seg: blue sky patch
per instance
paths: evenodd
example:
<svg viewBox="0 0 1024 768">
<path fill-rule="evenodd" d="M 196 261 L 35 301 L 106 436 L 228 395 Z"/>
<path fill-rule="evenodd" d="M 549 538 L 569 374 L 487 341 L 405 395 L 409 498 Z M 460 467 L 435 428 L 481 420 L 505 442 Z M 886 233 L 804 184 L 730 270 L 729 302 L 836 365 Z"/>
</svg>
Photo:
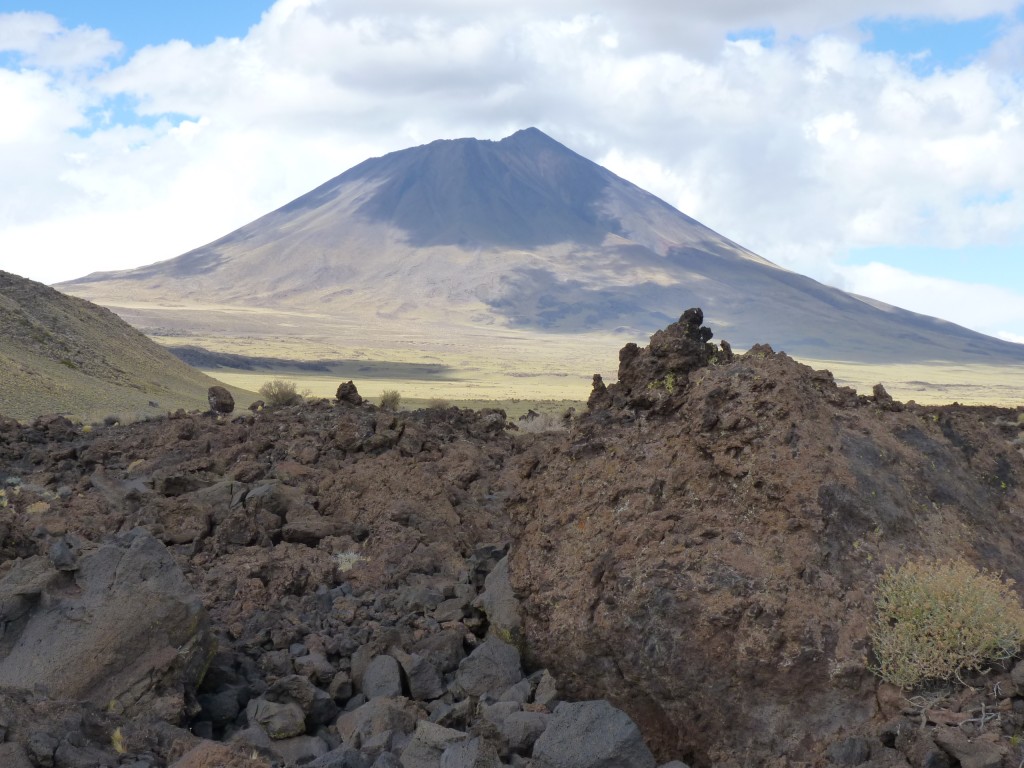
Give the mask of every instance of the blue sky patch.
<svg viewBox="0 0 1024 768">
<path fill-rule="evenodd" d="M 84 138 L 96 132 L 115 126 L 137 126 L 151 128 L 163 119 L 174 125 L 179 125 L 182 121 L 196 118 L 188 115 L 177 113 L 167 113 L 156 115 L 142 115 L 137 112 L 138 100 L 129 94 L 118 94 L 105 100 L 102 104 L 86 110 L 85 116 L 88 121 L 86 125 L 71 129 L 75 134 Z"/>
<path fill-rule="evenodd" d="M 872 262 L 882 263 L 917 274 L 969 283 L 1010 286 L 1024 285 L 1024 245 L 1009 246 L 975 246 L 947 249 L 923 246 L 899 246 L 852 249 L 843 259 L 843 263 L 850 265 L 865 265 Z"/>
<path fill-rule="evenodd" d="M 894 19 L 864 22 L 859 26 L 871 37 L 862 46 L 865 50 L 892 53 L 911 61 L 916 74 L 927 75 L 938 69 L 951 70 L 962 68 L 969 64 L 998 39 L 1007 21 L 1001 16 L 996 15 L 970 21 L 948 22 L 929 20 L 910 20 Z"/>
<path fill-rule="evenodd" d="M 754 28 L 743 29 L 727 34 L 727 39 L 731 41 L 746 40 L 756 40 L 765 48 L 772 48 L 775 44 L 776 34 L 774 29 L 766 27 Z"/>
<path fill-rule="evenodd" d="M 128 55 L 145 46 L 162 44 L 174 39 L 184 39 L 197 46 L 211 43 L 218 37 L 243 37 L 250 27 L 259 22 L 262 13 L 271 7 L 274 0 L 177 0 L 173 3 L 143 2 L 127 2 L 120 0 L 17 0 L 8 8 L 0 8 L 4 11 L 33 11 L 49 13 L 57 17 L 67 29 L 83 25 L 108 30 L 112 38 L 124 44 Z"/>
</svg>

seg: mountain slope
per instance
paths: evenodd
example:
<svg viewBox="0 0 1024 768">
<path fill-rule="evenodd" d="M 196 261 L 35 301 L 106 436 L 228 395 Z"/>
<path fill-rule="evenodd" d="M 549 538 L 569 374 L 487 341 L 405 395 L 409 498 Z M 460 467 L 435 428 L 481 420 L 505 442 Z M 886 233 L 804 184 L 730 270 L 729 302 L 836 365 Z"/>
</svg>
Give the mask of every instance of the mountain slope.
<svg viewBox="0 0 1024 768">
<path fill-rule="evenodd" d="M 777 267 L 532 128 L 496 142 L 465 139 L 435 142 L 366 161 L 285 206 L 216 241 L 177 258 L 135 270 L 97 274 L 59 285 L 60 289 L 115 308 L 129 309 L 134 324 L 158 325 L 166 320 L 166 307 L 175 306 L 174 323 L 189 328 L 188 309 L 273 309 L 325 314 L 339 327 L 376 323 L 456 336 L 483 330 L 496 334 L 511 330 L 552 337 L 617 332 L 639 339 L 676 318 L 683 308 L 699 305 L 722 335 L 741 348 L 765 341 L 796 355 L 862 361 L 1024 362 L 1024 347 L 990 338 L 951 324 L 859 298 Z"/>
<path fill-rule="evenodd" d="M 207 408 L 207 387 L 220 383 L 188 366 L 108 310 L 27 279 L 0 271 L 0 416 L 23 419 L 56 412 L 91 420 L 114 414 L 157 414 L 180 408 Z M 238 396 L 251 394 L 235 389 Z"/>
</svg>

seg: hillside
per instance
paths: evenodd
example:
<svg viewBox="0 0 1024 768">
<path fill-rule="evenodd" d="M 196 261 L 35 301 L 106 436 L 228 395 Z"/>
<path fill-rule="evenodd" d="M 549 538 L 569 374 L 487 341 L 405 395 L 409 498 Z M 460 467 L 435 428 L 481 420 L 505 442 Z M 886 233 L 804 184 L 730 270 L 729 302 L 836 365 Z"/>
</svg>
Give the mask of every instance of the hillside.
<svg viewBox="0 0 1024 768">
<path fill-rule="evenodd" d="M 218 352 L 234 352 L 239 336 L 291 341 L 320 350 L 314 357 L 344 357 L 369 344 L 440 353 L 442 363 L 474 347 L 506 343 L 526 371 L 546 363 L 537 351 L 546 345 L 559 347 L 568 373 L 589 375 L 595 349 L 613 351 L 626 339 L 638 341 L 673 320 L 687 306 L 701 305 L 719 334 L 741 349 L 765 340 L 795 356 L 878 363 L 940 361 L 997 365 L 1024 363 L 1024 347 L 976 333 L 955 325 L 854 296 L 776 266 L 531 127 L 499 141 L 441 140 L 365 161 L 305 195 L 226 236 L 174 259 L 129 271 L 93 274 L 57 287 L 112 308 L 136 326 L 179 342 L 194 334 L 213 340 Z"/>
<path fill-rule="evenodd" d="M 15 275 L 0 271 L 0 414 L 9 418 L 28 419 L 39 415 L 60 413 L 89 421 L 114 416 L 158 415 L 179 408 L 207 408 L 207 389 L 218 382 L 185 364 L 108 310 Z M 253 394 L 235 389 L 240 401 Z"/>
</svg>

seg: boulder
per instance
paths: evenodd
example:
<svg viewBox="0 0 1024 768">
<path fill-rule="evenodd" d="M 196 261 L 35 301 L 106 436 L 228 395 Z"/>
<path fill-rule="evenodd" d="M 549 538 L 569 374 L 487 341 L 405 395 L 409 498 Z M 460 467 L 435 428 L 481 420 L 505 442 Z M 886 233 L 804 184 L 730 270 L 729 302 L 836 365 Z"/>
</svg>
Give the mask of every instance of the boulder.
<svg viewBox="0 0 1024 768">
<path fill-rule="evenodd" d="M 362 691 L 368 700 L 380 697 L 396 697 L 402 695 L 401 671 L 398 661 L 390 655 L 378 655 L 372 659 L 362 675 Z"/>
<path fill-rule="evenodd" d="M 370 768 L 370 761 L 357 750 L 347 746 L 342 746 L 328 752 L 309 763 L 307 768 Z"/>
<path fill-rule="evenodd" d="M 248 702 L 246 713 L 249 722 L 259 724 L 273 740 L 287 739 L 305 733 L 305 714 L 300 706 L 293 702 L 282 703 L 271 701 L 261 697 Z"/>
<path fill-rule="evenodd" d="M 33 764 L 29 759 L 22 746 L 16 743 L 7 743 L 5 744 L 0 744 L 0 764 L 6 768 L 33 768 Z"/>
<path fill-rule="evenodd" d="M 484 590 L 477 599 L 475 605 L 483 610 L 489 621 L 489 631 L 506 640 L 516 638 L 520 632 L 521 622 L 519 611 L 519 603 L 512 589 L 509 579 L 509 564 L 507 556 L 500 560 L 484 580 Z"/>
<path fill-rule="evenodd" d="M 270 768 L 270 763 L 266 760 L 253 754 L 251 749 L 246 750 L 239 746 L 230 746 L 210 741 L 203 741 L 190 749 L 177 760 L 171 764 L 169 768 Z M 2 763 L 5 767 L 8 763 Z"/>
<path fill-rule="evenodd" d="M 339 385 L 336 394 L 336 398 L 339 403 L 345 402 L 354 405 L 361 405 L 363 400 L 352 380 Z"/>
<path fill-rule="evenodd" d="M 402 698 L 377 698 L 341 715 L 336 722 L 336 730 L 346 745 L 357 749 L 367 742 L 387 731 L 407 734 L 413 731 L 420 714 L 416 707 L 409 700 Z"/>
<path fill-rule="evenodd" d="M 409 694 L 414 700 L 427 701 L 438 698 L 446 693 L 446 687 L 440 674 L 434 665 L 418 654 L 408 654 L 394 647 L 391 651 L 392 656 L 397 659 L 408 682 Z"/>
<path fill-rule="evenodd" d="M 468 733 L 444 727 L 426 720 L 419 720 L 417 724 L 412 739 L 403 751 L 401 757 L 401 765 L 405 768 L 438 768 L 443 754 L 451 745 L 468 740 Z"/>
<path fill-rule="evenodd" d="M 534 744 L 533 757 L 543 768 L 655 768 L 657 762 L 646 745 L 638 728 L 630 717 L 604 700 L 560 703 L 550 718 L 547 727 Z"/>
<path fill-rule="evenodd" d="M 56 697 L 84 700 L 106 709 L 131 715 L 147 712 L 176 723 L 183 715 L 186 693 L 194 690 L 213 651 L 204 608 L 165 546 L 143 529 L 135 529 L 80 555 L 74 572 L 58 571 L 48 558 L 36 556 L 17 563 L 0 581 L 0 609 L 6 628 L 0 643 L 0 686 L 37 690 L 40 686 Z"/>
<path fill-rule="evenodd" d="M 502 764 L 494 745 L 479 737 L 469 740 L 459 741 L 445 748 L 440 759 L 440 768 L 500 768 Z"/>
<path fill-rule="evenodd" d="M 934 741 L 943 750 L 957 760 L 962 768 L 999 768 L 1003 763 L 1003 758 L 1008 751 L 1004 745 L 981 739 L 969 739 L 957 728 L 938 728 L 934 735 Z"/>
<path fill-rule="evenodd" d="M 642 409 L 654 408 L 662 398 L 671 398 L 686 389 L 691 372 L 707 366 L 712 362 L 725 363 L 732 359 L 731 348 L 725 342 L 720 346 L 710 343 L 713 332 L 702 325 L 704 318 L 701 308 L 692 308 L 685 311 L 678 321 L 651 335 L 649 346 L 642 348 L 631 342 L 620 350 L 617 382 L 606 388 L 600 376 L 594 378 L 593 390 L 587 404 L 592 411 L 612 407 Z"/>
<path fill-rule="evenodd" d="M 229 414 L 234 411 L 235 403 L 233 397 L 227 389 L 221 386 L 211 386 L 208 390 L 208 400 L 211 412 L 215 414 Z"/>
<path fill-rule="evenodd" d="M 481 696 L 487 693 L 499 694 L 523 678 L 519 651 L 514 646 L 491 636 L 460 663 L 455 680 L 456 684 L 467 694 L 473 696 Z"/>
</svg>

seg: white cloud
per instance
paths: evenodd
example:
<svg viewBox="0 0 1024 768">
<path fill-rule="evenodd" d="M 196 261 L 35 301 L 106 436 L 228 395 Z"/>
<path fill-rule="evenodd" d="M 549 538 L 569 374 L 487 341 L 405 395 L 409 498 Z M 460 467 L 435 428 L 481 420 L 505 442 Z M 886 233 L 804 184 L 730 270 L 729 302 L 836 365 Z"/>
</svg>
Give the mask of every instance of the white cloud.
<svg viewBox="0 0 1024 768">
<path fill-rule="evenodd" d="M 44 69 L 71 70 L 99 66 L 107 59 L 121 52 L 121 44 L 112 40 L 106 30 L 83 27 L 64 29 L 55 17 L 44 13 L 18 12 L 0 15 L 0 53 L 11 52 L 21 56 L 25 65 Z"/>
<path fill-rule="evenodd" d="M 915 312 L 945 319 L 960 325 L 1012 341 L 1024 341 L 1024 336 L 1003 330 L 1009 327 L 1024 328 L 1024 293 L 986 283 L 970 283 L 921 275 L 875 262 L 861 266 L 840 268 L 850 292 L 871 297 Z"/>
<path fill-rule="evenodd" d="M 0 70 L 0 165 L 16 183 L 0 187 L 0 267 L 50 281 L 165 259 L 202 244 L 287 201 L 367 157 L 441 137 L 497 138 L 532 124 L 765 257 L 834 285 L 892 298 L 897 284 L 913 309 L 913 280 L 843 267 L 844 252 L 864 246 L 998 244 L 1024 241 L 1024 89 L 1018 77 L 1020 28 L 1010 28 L 990 52 L 965 68 L 922 75 L 899 56 L 865 52 L 856 22 L 867 17 L 926 17 L 955 20 L 1013 11 L 1012 0 L 857 0 L 728 0 L 718 3 L 639 0 L 628 7 L 611 0 L 524 1 L 513 5 L 453 0 L 279 0 L 245 36 L 196 47 L 181 41 L 147 47 L 118 63 L 118 46 L 104 30 L 65 29 L 46 14 L 0 14 L 0 51 L 16 51 L 20 65 Z M 774 47 L 752 40 L 727 41 L 727 32 L 768 26 L 778 30 Z M 994 294 L 969 292 L 976 316 L 995 313 Z M 984 328 L 1024 334 L 1024 318 L 1005 315 Z M 137 119 L 126 126 L 121 118 L 132 108 Z"/>
</svg>

